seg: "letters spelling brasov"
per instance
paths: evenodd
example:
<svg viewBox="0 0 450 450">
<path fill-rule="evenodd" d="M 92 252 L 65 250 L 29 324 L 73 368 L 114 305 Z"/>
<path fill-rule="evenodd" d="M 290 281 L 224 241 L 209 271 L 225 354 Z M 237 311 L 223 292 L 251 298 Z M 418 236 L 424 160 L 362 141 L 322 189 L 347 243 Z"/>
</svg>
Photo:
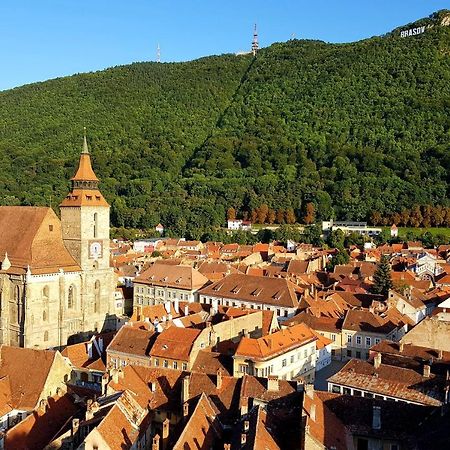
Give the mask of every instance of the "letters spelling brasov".
<svg viewBox="0 0 450 450">
<path fill-rule="evenodd" d="M 425 25 L 421 27 L 415 28 L 407 30 L 401 31 L 400 36 L 403 37 L 407 37 L 416 35 L 424 33 L 425 29 Z"/>
</svg>

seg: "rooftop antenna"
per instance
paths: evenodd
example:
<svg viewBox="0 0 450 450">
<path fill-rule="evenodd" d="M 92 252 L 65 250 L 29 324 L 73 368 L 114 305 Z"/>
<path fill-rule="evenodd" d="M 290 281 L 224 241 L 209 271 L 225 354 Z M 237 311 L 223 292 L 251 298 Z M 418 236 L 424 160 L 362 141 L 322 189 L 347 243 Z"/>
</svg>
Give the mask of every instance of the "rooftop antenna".
<svg viewBox="0 0 450 450">
<path fill-rule="evenodd" d="M 159 43 L 157 44 L 156 55 L 156 62 L 160 63 L 161 61 L 161 51 Z"/>
<path fill-rule="evenodd" d="M 252 44 L 251 48 L 252 50 L 253 55 L 254 57 L 259 49 L 258 36 L 257 28 L 257 25 L 255 23 L 254 27 L 254 30 Z"/>
</svg>

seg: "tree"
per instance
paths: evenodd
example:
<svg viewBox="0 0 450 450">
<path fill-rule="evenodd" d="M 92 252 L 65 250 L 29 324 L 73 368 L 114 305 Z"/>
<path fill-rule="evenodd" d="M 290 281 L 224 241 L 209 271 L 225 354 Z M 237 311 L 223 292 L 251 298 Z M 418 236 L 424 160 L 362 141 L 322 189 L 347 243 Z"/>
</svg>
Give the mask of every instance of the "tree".
<svg viewBox="0 0 450 450">
<path fill-rule="evenodd" d="M 231 221 L 236 219 L 236 212 L 235 208 L 231 207 L 227 209 L 227 220 Z"/>
<path fill-rule="evenodd" d="M 276 213 L 274 209 L 269 209 L 267 217 L 267 221 L 269 224 L 273 224 L 275 222 L 276 218 Z"/>
<path fill-rule="evenodd" d="M 276 213 L 276 223 L 280 224 L 280 225 L 285 223 L 285 214 L 283 209 L 278 209 Z"/>
<path fill-rule="evenodd" d="M 328 271 L 333 271 L 335 266 L 338 265 L 344 265 L 348 263 L 349 261 L 349 255 L 347 251 L 343 248 L 339 248 L 338 252 L 333 256 L 331 260 L 328 264 L 327 267 Z"/>
<path fill-rule="evenodd" d="M 262 204 L 257 210 L 257 219 L 258 223 L 263 224 L 265 223 L 268 213 L 269 209 L 267 204 Z"/>
<path fill-rule="evenodd" d="M 295 224 L 296 220 L 296 217 L 293 208 L 289 207 L 286 211 L 286 223 L 289 224 Z"/>
<path fill-rule="evenodd" d="M 387 255 L 383 255 L 376 269 L 373 277 L 374 281 L 372 288 L 372 292 L 375 294 L 379 294 L 387 297 L 390 289 L 392 289 L 393 285 L 391 274 L 391 269 Z"/>
<path fill-rule="evenodd" d="M 306 209 L 304 218 L 303 219 L 304 223 L 308 225 L 314 223 L 315 219 L 315 208 L 314 203 L 310 202 L 309 201 L 306 205 Z"/>
</svg>

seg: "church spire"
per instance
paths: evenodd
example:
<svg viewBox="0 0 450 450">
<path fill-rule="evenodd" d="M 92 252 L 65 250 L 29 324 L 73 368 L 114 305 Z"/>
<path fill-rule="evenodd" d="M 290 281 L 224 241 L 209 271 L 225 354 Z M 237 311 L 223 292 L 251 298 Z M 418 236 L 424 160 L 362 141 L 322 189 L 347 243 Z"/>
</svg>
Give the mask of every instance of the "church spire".
<svg viewBox="0 0 450 450">
<path fill-rule="evenodd" d="M 83 148 L 80 156 L 79 165 L 77 171 L 72 179 L 73 187 L 74 188 L 93 189 L 97 189 L 99 181 L 92 168 L 89 150 L 88 148 L 86 134 L 86 127 L 84 127 Z"/>
<path fill-rule="evenodd" d="M 86 131 L 86 127 L 84 127 L 84 132 L 83 147 L 82 154 L 89 154 L 88 143 L 87 145 Z"/>
</svg>

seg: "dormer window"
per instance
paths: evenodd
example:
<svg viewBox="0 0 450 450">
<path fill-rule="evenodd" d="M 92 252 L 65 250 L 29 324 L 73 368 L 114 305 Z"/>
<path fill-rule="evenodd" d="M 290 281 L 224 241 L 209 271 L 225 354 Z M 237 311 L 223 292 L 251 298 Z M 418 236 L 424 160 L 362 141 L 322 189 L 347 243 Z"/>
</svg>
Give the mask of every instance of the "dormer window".
<svg viewBox="0 0 450 450">
<path fill-rule="evenodd" d="M 280 300 L 281 296 L 281 294 L 282 293 L 278 292 L 274 294 L 272 298 L 276 300 Z"/>
<path fill-rule="evenodd" d="M 231 291 L 231 293 L 236 294 L 238 294 L 241 289 L 241 286 L 235 286 Z"/>
</svg>

